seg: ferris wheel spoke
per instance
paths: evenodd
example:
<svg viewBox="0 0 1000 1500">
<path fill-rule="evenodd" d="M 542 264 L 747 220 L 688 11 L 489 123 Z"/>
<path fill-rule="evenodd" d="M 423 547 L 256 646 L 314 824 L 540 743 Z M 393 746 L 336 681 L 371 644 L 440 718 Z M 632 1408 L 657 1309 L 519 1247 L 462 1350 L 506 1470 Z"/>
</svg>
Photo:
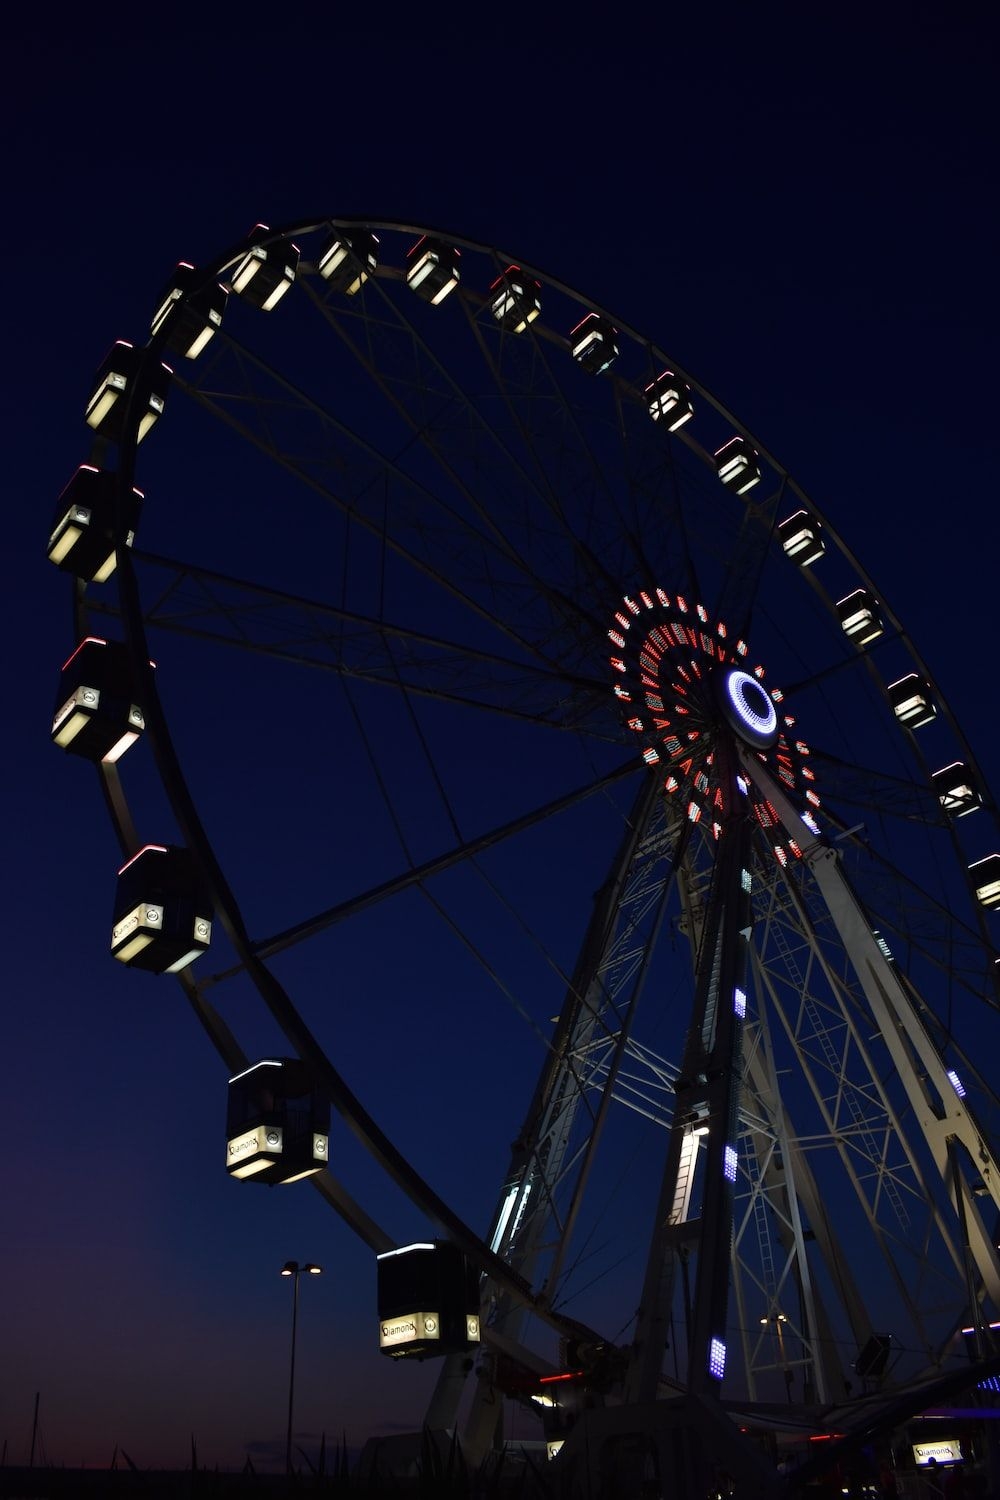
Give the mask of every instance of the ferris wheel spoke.
<svg viewBox="0 0 1000 1500">
<path fill-rule="evenodd" d="M 559 586 L 532 570 L 529 551 L 515 547 L 499 530 L 478 498 L 470 515 L 461 490 L 446 497 L 444 488 L 405 468 L 406 442 L 395 457 L 389 456 L 248 350 L 229 339 L 225 346 L 245 375 L 236 390 L 218 389 L 219 367 L 212 370 L 216 382 L 208 388 L 207 371 L 198 384 L 184 383 L 185 392 L 273 461 L 337 507 L 352 525 L 360 526 L 387 549 L 530 652 L 543 655 L 552 634 L 570 620 L 579 625 L 586 613 Z M 487 469 L 480 479 L 486 495 L 493 497 L 500 483 Z M 467 579 L 478 591 L 474 597 L 454 580 Z M 254 381 L 270 382 L 270 395 L 260 391 Z M 270 429 L 280 422 L 283 426 L 277 434 Z"/>
<path fill-rule="evenodd" d="M 947 820 L 929 781 L 919 782 L 912 778 L 907 779 L 883 770 L 848 761 L 825 750 L 819 745 L 813 745 L 812 752 L 823 794 L 823 808 L 840 805 L 887 814 L 926 826 L 947 827 Z"/>
<path fill-rule="evenodd" d="M 555 522 L 581 567 L 574 586 L 584 596 L 615 598 L 622 577 L 637 569 L 640 577 L 649 573 L 638 538 L 642 534 L 634 520 L 628 524 L 595 456 L 591 438 L 585 434 L 543 349 L 548 330 L 532 329 L 526 336 L 512 335 L 499 328 L 480 303 L 465 298 L 462 308 L 490 379 L 494 395 L 533 476 L 545 517 Z M 569 523 L 564 497 L 571 496 L 587 518 L 583 526 Z M 530 513 L 523 514 L 522 526 L 538 533 L 538 524 Z M 530 403 L 515 399 L 530 390 Z M 624 560 L 631 553 L 631 567 Z"/>
<path fill-rule="evenodd" d="M 950 989 L 960 987 L 989 1007 L 996 1008 L 991 974 L 992 952 L 985 953 L 977 930 L 959 919 L 948 901 L 934 895 L 872 846 L 859 826 L 844 833 L 844 849 L 857 848 L 857 858 L 852 861 L 851 881 L 862 902 L 882 954 L 899 969 L 899 961 L 908 962 L 911 954 L 918 954 L 932 963 L 946 979 Z M 935 1017 L 938 1024 L 944 1027 L 943 1019 Z"/>
<path fill-rule="evenodd" d="M 622 781 L 635 776 L 635 765 L 631 760 L 591 782 L 419 865 L 409 867 L 393 878 L 321 911 L 278 933 L 254 941 L 251 946 L 256 958 L 267 959 L 379 903 L 389 899 L 454 867 L 578 804 Z M 243 971 L 240 965 L 209 977 L 202 982 L 207 987 L 233 977 Z"/>
<path fill-rule="evenodd" d="M 196 638 L 283 661 L 530 722 L 588 733 L 609 740 L 618 738 L 604 711 L 607 695 L 606 683 L 576 673 L 544 667 L 533 660 L 520 661 L 480 648 L 468 640 L 437 637 L 403 624 L 363 615 L 320 600 L 302 598 L 170 559 L 139 553 L 136 560 L 169 576 L 145 614 L 149 627 Z"/>
<path fill-rule="evenodd" d="M 373 291 L 379 299 L 377 315 L 367 305 L 356 311 L 336 304 L 329 293 L 321 298 L 306 281 L 306 293 L 394 409 L 403 416 L 418 443 L 422 445 L 486 527 L 502 536 L 511 530 L 507 508 L 517 495 L 526 497 L 515 517 L 515 530 L 528 543 L 541 540 L 544 555 L 544 529 L 537 525 L 534 514 L 548 514 L 580 561 L 582 587 L 564 595 L 564 606 L 584 614 L 579 601 L 587 597 L 595 582 L 605 590 L 618 587 L 601 558 L 572 530 L 542 466 L 526 464 L 495 422 L 487 422 L 472 393 L 470 379 L 460 381 L 438 360 L 401 303 L 392 299 L 377 277 Z M 477 494 L 486 467 L 508 474 L 509 483 L 493 489 L 507 504 L 486 511 Z M 485 362 L 491 363 L 489 354 L 471 310 L 481 308 L 484 300 L 464 288 L 458 296 Z M 576 430 L 577 446 L 584 447 L 583 434 Z M 521 440 L 528 438 L 523 426 L 518 424 Z M 525 549 L 537 555 L 540 549 L 529 544 Z M 536 405 L 546 392 L 535 390 Z"/>
<path fill-rule="evenodd" d="M 726 621 L 742 635 L 750 635 L 754 610 L 760 591 L 762 575 L 779 509 L 786 494 L 786 477 L 782 476 L 778 485 L 771 494 L 756 502 L 747 504 L 735 537 L 732 554 L 727 563 L 725 575 L 714 613 Z"/>
</svg>

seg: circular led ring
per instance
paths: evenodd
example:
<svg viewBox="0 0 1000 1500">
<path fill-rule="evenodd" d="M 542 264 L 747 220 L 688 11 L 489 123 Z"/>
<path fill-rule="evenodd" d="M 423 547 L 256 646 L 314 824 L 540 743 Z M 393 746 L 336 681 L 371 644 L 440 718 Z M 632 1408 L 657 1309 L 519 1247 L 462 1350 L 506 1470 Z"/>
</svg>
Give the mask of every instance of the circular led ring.
<svg viewBox="0 0 1000 1500">
<path fill-rule="evenodd" d="M 724 675 L 724 704 L 731 711 L 727 715 L 733 728 L 751 744 L 758 748 L 765 748 L 774 742 L 778 732 L 777 712 L 770 696 L 753 675 L 741 669 L 733 668 Z"/>
</svg>

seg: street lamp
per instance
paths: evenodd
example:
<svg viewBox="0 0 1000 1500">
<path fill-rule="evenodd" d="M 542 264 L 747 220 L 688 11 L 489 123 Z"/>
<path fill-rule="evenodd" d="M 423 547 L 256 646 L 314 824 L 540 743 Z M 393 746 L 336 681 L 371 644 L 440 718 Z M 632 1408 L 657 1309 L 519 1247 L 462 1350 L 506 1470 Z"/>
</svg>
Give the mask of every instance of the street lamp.
<svg viewBox="0 0 1000 1500">
<path fill-rule="evenodd" d="M 791 1401 L 791 1388 L 794 1376 L 786 1355 L 784 1336 L 784 1326 L 788 1321 L 786 1315 L 780 1312 L 760 1317 L 760 1325 L 770 1327 L 772 1324 L 777 1337 L 779 1360 L 786 1386 L 787 1398 Z"/>
<path fill-rule="evenodd" d="M 317 1275 L 322 1273 L 322 1267 L 312 1263 L 306 1263 L 300 1266 L 297 1261 L 289 1260 L 282 1267 L 280 1273 L 283 1277 L 292 1277 L 294 1285 L 288 1411 L 286 1446 L 286 1474 L 290 1475 L 292 1471 L 291 1460 L 296 1344 L 298 1295 L 299 1277 L 303 1274 Z"/>
</svg>

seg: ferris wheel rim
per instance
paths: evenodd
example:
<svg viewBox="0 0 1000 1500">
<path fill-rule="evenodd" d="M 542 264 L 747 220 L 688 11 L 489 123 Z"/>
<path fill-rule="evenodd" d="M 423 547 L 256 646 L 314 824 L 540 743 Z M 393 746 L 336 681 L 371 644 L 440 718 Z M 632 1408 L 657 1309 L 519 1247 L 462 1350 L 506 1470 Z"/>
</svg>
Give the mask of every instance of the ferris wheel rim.
<svg viewBox="0 0 1000 1500">
<path fill-rule="evenodd" d="M 362 228 L 411 234 L 419 238 L 437 238 L 466 250 L 491 257 L 498 266 L 512 263 L 565 295 L 583 309 L 610 320 L 623 335 L 648 350 L 651 371 L 665 362 L 732 427 L 733 432 L 750 442 L 792 494 L 817 518 L 834 547 L 847 561 L 862 586 L 877 598 L 884 614 L 911 657 L 916 668 L 933 689 L 934 698 L 959 743 L 963 757 L 986 794 L 985 805 L 1000 823 L 997 802 L 991 795 L 974 750 L 933 673 L 876 581 L 817 503 L 755 433 L 742 424 L 706 384 L 659 345 L 570 284 L 527 261 L 446 228 L 383 218 L 353 214 L 292 220 L 266 232 L 267 243 L 313 232 L 321 228 Z M 237 241 L 203 268 L 197 268 L 191 291 L 202 290 L 217 282 L 245 252 L 247 240 Z M 143 362 L 158 360 L 166 345 L 166 329 L 148 339 L 142 350 Z M 120 481 L 122 491 L 134 467 L 136 446 L 134 439 L 123 447 Z M 677 435 L 684 441 L 688 435 L 683 428 Z M 816 577 L 810 572 L 807 576 L 811 584 Z"/>
<path fill-rule="evenodd" d="M 805 495 L 786 472 L 772 460 L 767 452 L 748 431 L 735 422 L 725 410 L 698 381 L 677 366 L 677 373 L 689 381 L 692 388 L 732 424 L 736 432 L 754 444 L 796 496 L 809 504 L 810 508 L 824 524 L 828 538 L 853 565 L 858 576 L 865 584 L 871 581 L 856 562 L 853 556 L 821 515 L 818 509 Z M 410 231 L 417 235 L 436 232 L 415 226 L 350 218 L 352 219 L 325 219 L 307 222 L 301 221 L 273 232 L 274 238 L 303 233 L 315 228 L 327 225 L 343 226 L 364 224 L 369 227 Z M 125 601 L 123 616 L 129 623 L 128 638 L 141 670 L 145 673 L 148 656 L 146 649 L 145 625 L 137 590 L 134 598 Z M 236 900 L 230 896 L 220 901 L 220 909 L 226 913 L 232 928 L 230 937 L 237 949 L 243 948 L 248 973 L 258 961 L 253 953 Z M 136 442 L 122 445 L 119 484 L 122 491 L 129 489 L 133 483 Z M 527 265 L 519 262 L 527 273 L 538 275 L 546 285 L 556 286 L 565 291 L 584 308 L 596 313 L 602 313 L 603 309 L 583 298 L 560 283 Z M 173 762 L 177 775 L 183 780 L 180 762 L 172 748 L 169 736 L 169 729 L 164 720 L 156 729 L 153 738 L 154 745 L 167 746 L 166 754 Z M 130 558 L 120 548 L 119 563 L 119 581 L 126 594 L 136 586 Z M 499 264 L 504 258 L 488 247 L 448 235 L 444 236 L 465 248 L 493 256 Z M 192 842 L 196 848 L 202 843 L 202 859 L 208 854 L 208 864 L 216 864 L 215 855 L 205 833 L 196 833 Z M 227 252 L 227 256 L 214 263 L 212 269 L 205 272 L 206 279 L 210 280 L 223 273 L 233 263 L 235 256 Z M 154 336 L 144 350 L 145 358 L 150 361 L 159 359 L 164 346 L 164 339 Z M 633 334 L 636 342 L 641 343 L 649 350 L 650 358 L 653 363 L 669 359 L 659 348 Z M 909 651 L 918 665 L 922 665 L 908 640 L 904 637 Z M 936 692 L 937 703 L 947 711 L 944 696 Z M 192 800 L 191 809 L 198 826 L 200 822 Z M 225 890 L 225 881 L 220 868 L 217 872 Z M 877 590 L 878 599 L 885 605 L 884 595 Z M 933 678 L 927 673 L 931 686 L 936 688 Z M 958 735 L 965 748 L 964 737 L 958 729 Z M 968 749 L 970 761 L 975 764 L 971 749 Z M 486 1248 L 484 1241 L 478 1240 L 479 1248 Z M 958 722 L 951 716 L 956 727 Z"/>
</svg>

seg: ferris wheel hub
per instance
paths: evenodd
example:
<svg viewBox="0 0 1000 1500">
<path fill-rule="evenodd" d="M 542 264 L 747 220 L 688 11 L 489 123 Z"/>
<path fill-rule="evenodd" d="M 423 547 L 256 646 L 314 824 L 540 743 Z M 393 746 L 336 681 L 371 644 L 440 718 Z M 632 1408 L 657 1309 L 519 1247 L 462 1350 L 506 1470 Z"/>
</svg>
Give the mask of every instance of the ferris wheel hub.
<svg viewBox="0 0 1000 1500">
<path fill-rule="evenodd" d="M 726 723 L 746 744 L 755 749 L 769 749 L 777 740 L 779 733 L 778 718 L 774 702 L 755 676 L 738 667 L 723 667 L 713 676 L 719 708 Z"/>
</svg>

